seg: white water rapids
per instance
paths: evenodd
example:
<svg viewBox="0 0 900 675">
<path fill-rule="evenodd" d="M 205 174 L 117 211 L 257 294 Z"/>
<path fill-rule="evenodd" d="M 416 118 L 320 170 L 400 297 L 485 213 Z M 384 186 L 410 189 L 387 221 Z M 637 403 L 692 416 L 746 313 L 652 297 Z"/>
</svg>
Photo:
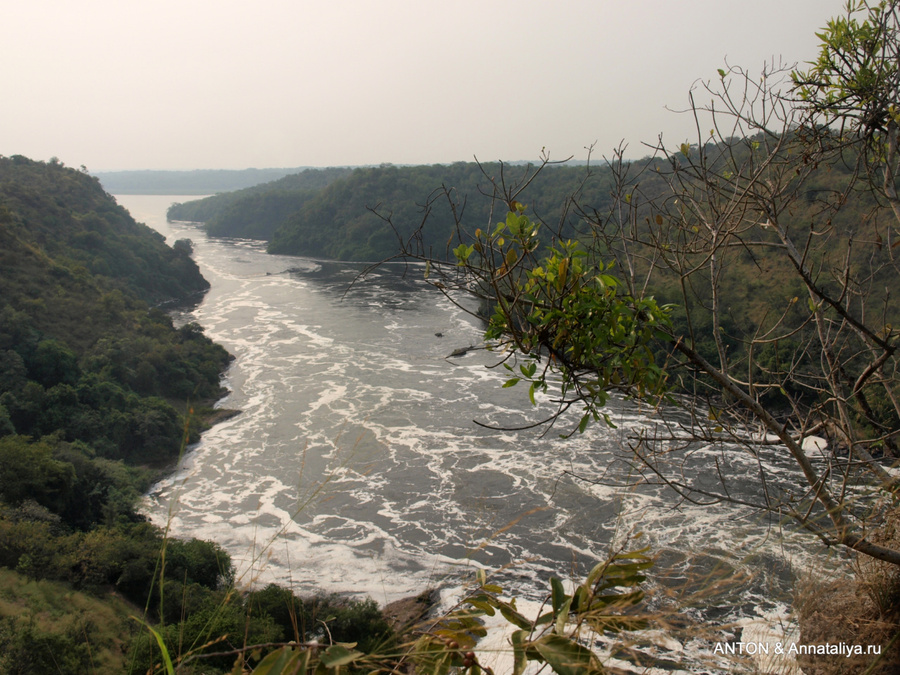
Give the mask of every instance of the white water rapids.
<svg viewBox="0 0 900 675">
<path fill-rule="evenodd" d="M 195 225 L 165 222 L 165 208 L 180 197 L 121 196 L 117 199 L 139 219 L 174 239 L 192 238 L 197 262 L 212 287 L 201 303 L 178 319 L 195 321 L 236 357 L 223 382 L 232 393 L 218 404 L 244 412 L 208 430 L 173 474 L 151 488 L 144 510 L 157 524 L 169 523 L 172 534 L 216 540 L 231 553 L 243 584 L 277 581 L 302 592 L 333 592 L 369 595 L 382 604 L 433 587 L 455 590 L 481 566 L 513 594 L 536 601 L 547 589 L 549 576 L 576 580 L 607 554 L 611 543 L 639 530 L 645 534 L 634 546 L 649 545 L 658 562 L 651 573 L 655 607 L 677 606 L 677 617 L 713 629 L 722 625 L 721 638 L 771 629 L 773 618 L 785 618 L 796 573 L 820 558 L 821 547 L 807 535 L 782 531 L 778 524 L 731 505 L 701 506 L 679 503 L 664 489 L 622 489 L 583 482 L 571 476 L 600 477 L 623 454 L 628 433 L 652 422 L 636 406 L 617 403 L 611 411 L 617 430 L 596 427 L 564 441 L 556 431 L 494 432 L 473 423 L 513 426 L 537 418 L 522 387 L 500 389 L 507 376 L 492 353 L 478 349 L 460 357 L 445 358 L 456 348 L 480 344 L 481 325 L 427 286 L 419 270 L 383 266 L 348 290 L 362 266 L 266 254 L 263 242 L 209 238 Z M 696 450 L 696 459 L 716 455 L 739 479 L 738 490 L 756 491 L 756 459 L 712 446 Z M 695 660 L 710 650 L 710 640 L 664 637 L 669 647 L 657 653 L 663 661 Z M 791 468 L 773 463 L 773 474 L 787 474 Z"/>
</svg>

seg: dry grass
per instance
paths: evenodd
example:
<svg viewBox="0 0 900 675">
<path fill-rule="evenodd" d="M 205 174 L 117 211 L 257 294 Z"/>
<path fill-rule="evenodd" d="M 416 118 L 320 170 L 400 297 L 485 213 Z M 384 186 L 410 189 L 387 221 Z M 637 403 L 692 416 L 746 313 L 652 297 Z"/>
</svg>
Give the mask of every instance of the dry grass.
<svg viewBox="0 0 900 675">
<path fill-rule="evenodd" d="M 842 578 L 829 580 L 808 579 L 799 587 L 795 605 L 800 621 L 800 644 L 833 644 L 860 645 L 865 652 L 870 645 L 881 647 L 881 655 L 827 656 L 802 656 L 798 659 L 806 675 L 864 674 L 868 675 L 900 673 L 900 570 L 896 566 L 860 555 L 856 563 L 856 573 L 853 579 Z M 876 543 L 896 548 L 900 542 L 900 508 L 889 511 L 878 531 L 870 537 Z"/>
<path fill-rule="evenodd" d="M 861 645 L 864 651 L 871 645 L 881 645 L 882 656 L 862 655 L 846 656 L 802 655 L 797 658 L 806 675 L 877 674 L 889 675 L 900 672 L 900 642 L 893 640 L 900 630 L 896 615 L 883 615 L 859 582 L 840 580 L 824 583 L 820 580 L 807 584 L 798 594 L 800 598 L 796 607 L 800 620 L 800 645 L 834 644 Z"/>
<path fill-rule="evenodd" d="M 138 609 L 114 594 L 91 595 L 74 590 L 66 584 L 47 580 L 30 580 L 11 570 L 0 569 L 0 618 L 29 622 L 43 635 L 67 635 L 77 643 L 83 639 L 88 646 L 91 666 L 89 672 L 95 675 L 118 674 L 127 671 L 127 651 L 133 630 L 128 617 Z M 38 650 L 42 645 L 33 645 Z M 6 666 L 0 665 L 3 672 Z"/>
</svg>

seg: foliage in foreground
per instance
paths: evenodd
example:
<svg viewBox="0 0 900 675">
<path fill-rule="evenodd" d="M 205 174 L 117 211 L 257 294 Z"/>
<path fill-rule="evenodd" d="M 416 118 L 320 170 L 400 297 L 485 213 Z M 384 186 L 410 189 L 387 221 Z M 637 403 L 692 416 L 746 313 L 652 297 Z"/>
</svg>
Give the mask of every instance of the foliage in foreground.
<svg viewBox="0 0 900 675">
<path fill-rule="evenodd" d="M 499 614 L 512 630 L 507 648 L 512 658 L 514 675 L 522 674 L 530 661 L 545 665 L 559 675 L 602 673 L 606 670 L 589 646 L 593 637 L 641 629 L 648 624 L 641 612 L 643 572 L 653 565 L 644 550 L 626 552 L 621 549 L 594 567 L 571 594 L 559 579 L 553 578 L 540 615 L 526 618 L 517 608 L 515 599 L 503 599 L 503 588 L 489 582 L 486 574 L 479 570 L 476 587 L 448 612 L 414 627 L 415 640 L 400 645 L 371 601 L 347 603 L 328 598 L 304 602 L 283 589 L 272 586 L 246 596 L 246 611 L 238 603 L 229 609 L 222 604 L 207 618 L 201 635 L 194 635 L 183 627 L 167 629 L 146 625 L 145 649 L 150 652 L 156 670 L 172 675 L 183 672 L 208 672 L 209 666 L 236 674 L 251 672 L 255 675 L 406 672 L 411 665 L 417 672 L 440 675 L 452 672 L 493 673 L 492 668 L 479 662 L 493 654 L 478 653 L 477 641 L 489 634 L 482 620 Z M 286 615 L 294 629 L 293 641 L 279 645 L 275 631 L 259 630 L 259 616 L 272 621 L 279 616 L 283 627 Z M 240 611 L 245 611 L 243 640 L 234 641 L 235 630 L 241 624 Z"/>
</svg>

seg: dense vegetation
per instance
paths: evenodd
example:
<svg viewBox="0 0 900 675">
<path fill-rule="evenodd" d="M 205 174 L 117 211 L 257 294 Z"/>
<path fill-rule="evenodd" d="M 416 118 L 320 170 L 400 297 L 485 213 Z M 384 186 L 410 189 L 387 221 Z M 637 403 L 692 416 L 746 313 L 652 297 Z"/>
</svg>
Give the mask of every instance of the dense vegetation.
<svg viewBox="0 0 900 675">
<path fill-rule="evenodd" d="M 456 164 L 407 167 L 386 166 L 356 170 L 344 179 L 327 187 L 288 218 L 275 232 L 268 252 L 349 260 L 380 260 L 397 254 L 401 243 L 416 233 L 427 213 L 429 226 L 422 232 L 424 246 L 437 254 L 446 253 L 447 242 L 454 235 L 456 219 L 453 210 L 464 211 L 467 222 L 488 222 L 492 204 L 489 191 L 485 196 L 486 176 L 499 176 L 500 166 L 461 162 Z M 522 195 L 535 211 L 552 223 L 563 217 L 567 198 L 585 177 L 585 168 L 554 167 Z M 604 176 L 598 173 L 593 175 L 585 189 L 602 193 Z M 446 199 L 434 198 L 442 185 L 453 188 L 454 203 Z M 527 166 L 505 168 L 509 174 L 520 174 L 528 170 Z M 389 215 L 391 224 L 384 218 Z"/>
<path fill-rule="evenodd" d="M 429 227 L 424 232 L 427 246 L 444 253 L 448 239 L 453 235 L 456 217 L 464 214 L 468 222 L 487 222 L 492 206 L 490 192 L 484 193 L 492 178 L 514 181 L 529 169 L 527 165 L 504 167 L 498 165 L 459 162 L 455 164 L 399 167 L 391 165 L 353 169 L 310 170 L 285 179 L 246 190 L 173 206 L 168 213 L 169 219 L 203 221 L 211 235 L 270 239 L 269 252 L 344 260 L 379 260 L 396 255 L 401 242 L 414 234 L 427 212 Z M 585 167 L 552 166 L 523 195 L 535 213 L 552 223 L 562 219 L 574 224 L 575 218 L 566 209 L 572 195 L 586 179 L 583 191 L 596 195 L 609 194 L 611 187 L 609 170 L 587 171 Z M 453 188 L 454 205 L 439 196 L 441 185 Z M 396 228 L 384 220 L 388 214 Z"/>
<path fill-rule="evenodd" d="M 204 222 L 209 233 L 218 236 L 264 239 L 269 240 L 278 226 L 291 214 L 298 209 L 316 193 L 332 182 L 349 174 L 350 170 L 341 168 L 308 169 L 300 173 L 289 175 L 277 180 L 236 191 L 171 206 L 168 212 L 169 220 Z"/>
<path fill-rule="evenodd" d="M 344 603 L 327 597 L 304 602 L 274 587 L 243 597 L 232 589 L 234 571 L 228 554 L 213 542 L 169 540 L 137 512 L 138 500 L 159 468 L 171 464 L 188 441 L 195 440 L 201 424 L 188 406 L 201 408 L 223 394 L 218 381 L 231 356 L 207 338 L 196 323 L 175 328 L 170 318 L 153 304 L 198 294 L 208 286 L 191 257 L 188 241 L 169 248 L 159 234 L 138 223 L 104 191 L 96 179 L 55 162 L 40 163 L 18 156 L 0 159 L 0 559 L 0 584 L 5 590 L 0 609 L 0 671 L 22 673 L 144 672 L 159 653 L 149 635 L 127 613 L 156 624 L 175 655 L 219 637 L 230 645 L 317 637 L 323 627 L 319 618 L 339 617 L 330 628 L 343 639 L 373 644 L 389 632 L 374 603 Z M 217 668 L 231 668 L 233 656 L 212 664 Z"/>
</svg>

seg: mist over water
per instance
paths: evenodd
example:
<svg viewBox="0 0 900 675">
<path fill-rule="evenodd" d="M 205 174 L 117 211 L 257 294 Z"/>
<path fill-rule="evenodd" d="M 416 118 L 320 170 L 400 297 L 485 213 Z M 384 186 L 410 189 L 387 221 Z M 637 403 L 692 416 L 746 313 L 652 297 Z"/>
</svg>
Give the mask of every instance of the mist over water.
<svg viewBox="0 0 900 675">
<path fill-rule="evenodd" d="M 615 403 L 610 413 L 618 429 L 595 428 L 566 440 L 559 438 L 577 419 L 542 436 L 540 431 L 494 432 L 472 422 L 512 427 L 547 415 L 553 408 L 548 402 L 532 411 L 524 387 L 501 388 L 507 372 L 495 366 L 500 356 L 480 349 L 448 359 L 453 349 L 481 344 L 481 325 L 425 283 L 420 269 L 386 265 L 357 281 L 360 265 L 267 255 L 261 242 L 209 238 L 189 223 L 165 223 L 165 208 L 178 197 L 123 196 L 117 199 L 139 219 L 174 239 L 193 239 L 196 259 L 212 287 L 200 305 L 177 319 L 197 322 L 236 357 L 224 380 L 231 393 L 218 406 L 244 411 L 206 432 L 174 473 L 154 486 L 146 498 L 145 513 L 176 535 L 216 540 L 232 554 L 243 583 L 277 581 L 301 590 L 367 594 L 383 603 L 437 586 L 459 587 L 478 565 L 496 573 L 498 582 L 525 597 L 537 598 L 551 575 L 577 579 L 631 532 L 646 533 L 635 546 L 649 545 L 659 560 L 652 574 L 660 589 L 708 593 L 709 600 L 683 612 L 705 622 L 743 621 L 785 611 L 793 582 L 792 563 L 802 568 L 821 548 L 805 534 L 783 533 L 778 523 L 731 505 L 701 506 L 680 502 L 662 488 L 621 489 L 610 484 L 634 478 L 625 462 L 628 436 L 654 420 L 633 404 Z M 736 490 L 758 494 L 756 458 L 713 446 L 694 449 L 696 466 L 715 453 L 725 469 L 743 477 Z M 772 455 L 772 469 L 789 480 L 792 469 Z M 606 479 L 604 485 L 578 480 L 572 476 Z"/>
</svg>

